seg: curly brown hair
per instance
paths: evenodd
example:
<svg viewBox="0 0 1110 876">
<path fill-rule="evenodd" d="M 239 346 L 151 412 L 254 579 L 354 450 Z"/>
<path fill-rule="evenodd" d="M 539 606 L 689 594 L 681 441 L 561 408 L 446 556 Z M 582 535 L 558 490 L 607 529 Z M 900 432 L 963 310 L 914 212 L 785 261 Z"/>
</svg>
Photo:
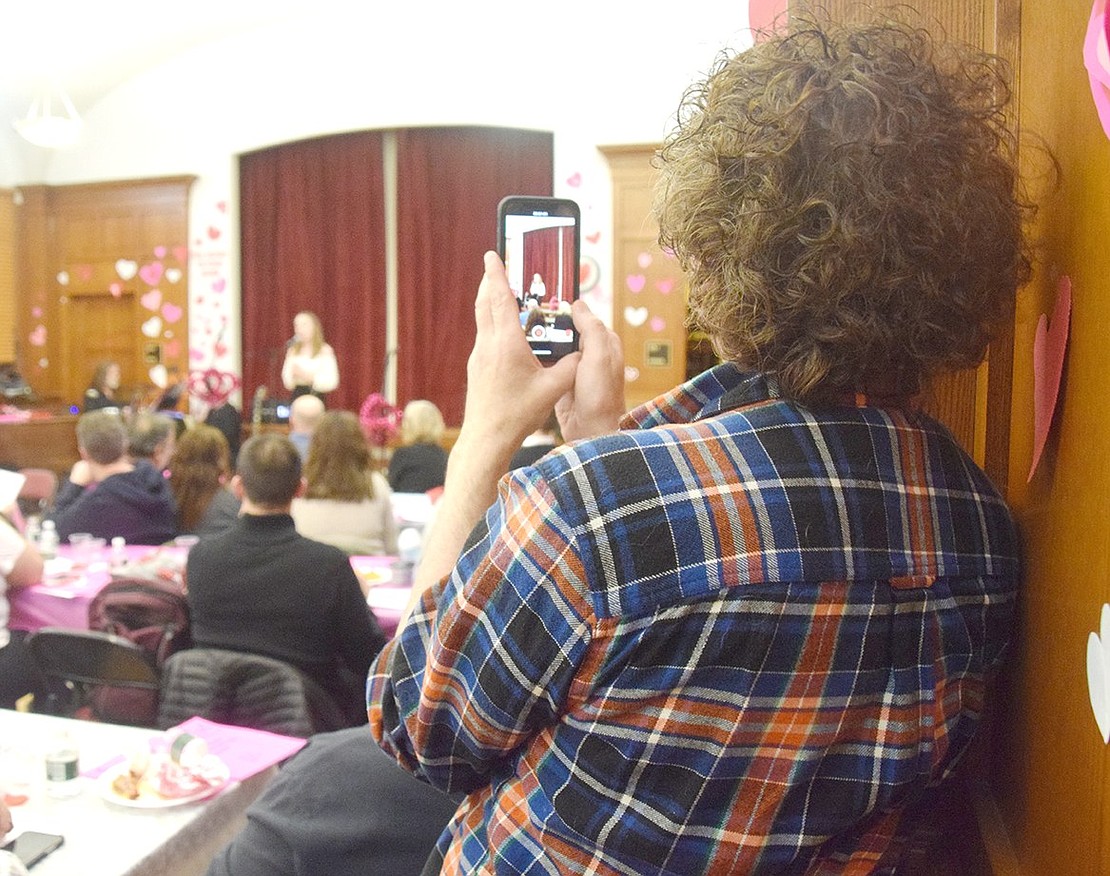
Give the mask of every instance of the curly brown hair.
<svg viewBox="0 0 1110 876">
<path fill-rule="evenodd" d="M 170 486 L 175 496 L 178 510 L 178 527 L 183 532 L 192 532 L 199 523 L 217 491 L 223 487 L 224 482 L 230 475 L 230 453 L 228 441 L 222 432 L 214 427 L 201 424 L 186 430 L 178 441 L 169 463 Z"/>
<path fill-rule="evenodd" d="M 1029 278 L 1030 264 L 1022 226 L 1031 209 L 1019 196 L 1015 139 L 1003 111 L 1011 96 L 1004 61 L 970 47 L 940 44 L 924 29 L 894 18 L 863 25 L 836 25 L 808 13 L 794 19 L 788 35 L 774 35 L 737 56 L 721 56 L 706 80 L 686 91 L 676 126 L 655 160 L 661 172 L 655 205 L 662 247 L 673 250 L 690 279 L 690 322 L 712 336 L 717 354 L 744 367 L 774 374 L 787 395 L 813 403 L 856 391 L 896 397 L 915 395 L 933 373 L 979 364 L 995 331 L 1012 313 L 1016 289 Z"/>
<path fill-rule="evenodd" d="M 323 415 L 312 437 L 305 466 L 305 475 L 307 483 L 306 498 L 325 499 L 355 502 L 374 498 L 371 455 L 368 443 L 356 416 L 348 411 L 331 411 Z"/>
</svg>

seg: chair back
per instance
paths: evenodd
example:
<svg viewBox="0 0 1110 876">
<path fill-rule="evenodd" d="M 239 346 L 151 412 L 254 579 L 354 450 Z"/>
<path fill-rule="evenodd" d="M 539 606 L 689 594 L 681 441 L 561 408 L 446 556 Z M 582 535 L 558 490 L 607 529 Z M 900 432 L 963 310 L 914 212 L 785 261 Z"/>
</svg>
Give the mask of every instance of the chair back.
<svg viewBox="0 0 1110 876">
<path fill-rule="evenodd" d="M 162 690 L 157 724 L 162 728 L 172 727 L 196 715 L 218 722 L 255 728 L 288 735 L 307 737 L 317 732 L 340 729 L 348 724 L 329 694 L 314 681 L 294 666 L 269 657 L 214 648 L 194 648 L 177 652 L 169 657 L 162 669 Z"/>
<path fill-rule="evenodd" d="M 112 633 L 127 639 L 142 647 L 160 668 L 170 654 L 191 646 L 190 617 L 188 603 L 180 583 L 154 578 L 125 577 L 116 579 L 104 586 L 90 602 L 88 610 L 88 629 Z"/>
<path fill-rule="evenodd" d="M 90 717 L 97 720 L 155 727 L 161 678 L 159 671 L 142 648 L 126 639 L 105 632 L 48 627 L 32 633 L 27 640 L 27 648 L 36 667 L 46 681 L 47 691 L 45 702 L 35 702 L 35 710 L 75 717 Z"/>
</svg>

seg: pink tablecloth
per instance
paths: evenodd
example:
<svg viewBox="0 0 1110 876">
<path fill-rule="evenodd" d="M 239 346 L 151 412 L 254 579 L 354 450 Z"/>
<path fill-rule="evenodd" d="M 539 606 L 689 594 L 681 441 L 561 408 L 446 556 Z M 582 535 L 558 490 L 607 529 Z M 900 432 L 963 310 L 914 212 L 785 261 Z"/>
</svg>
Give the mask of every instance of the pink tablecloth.
<svg viewBox="0 0 1110 876">
<path fill-rule="evenodd" d="M 64 545 L 59 548 L 59 562 L 48 564 L 47 573 L 41 583 L 27 588 L 9 590 L 7 594 L 10 606 L 9 628 L 32 631 L 47 626 L 57 626 L 72 629 L 87 629 L 88 604 L 111 579 L 106 551 L 87 560 L 78 558 L 70 546 Z M 170 552 L 183 561 L 185 548 L 175 547 L 129 546 L 125 548 L 129 564 L 149 560 L 156 550 Z"/>
<path fill-rule="evenodd" d="M 43 583 L 27 588 L 9 591 L 10 613 L 9 628 L 32 631 L 48 626 L 58 626 L 71 629 L 86 629 L 89 603 L 111 578 L 106 559 L 100 558 L 85 566 L 76 564 L 66 574 L 45 578 Z M 408 598 L 409 586 L 400 586 L 393 579 L 392 568 L 396 558 L 389 556 L 357 556 L 351 558 L 352 569 L 369 585 L 368 603 L 386 634 L 392 637 Z M 174 547 L 127 546 L 128 562 L 133 563 L 148 559 L 156 551 L 172 551 L 184 558 L 184 548 Z M 60 557 L 73 560 L 72 548 L 61 546 Z"/>
</svg>

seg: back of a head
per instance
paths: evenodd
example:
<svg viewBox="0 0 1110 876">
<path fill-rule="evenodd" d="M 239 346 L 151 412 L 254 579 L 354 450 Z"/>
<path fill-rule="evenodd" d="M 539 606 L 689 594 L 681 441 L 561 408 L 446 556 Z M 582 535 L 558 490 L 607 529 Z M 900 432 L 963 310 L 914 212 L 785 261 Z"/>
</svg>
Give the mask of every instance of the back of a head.
<svg viewBox="0 0 1110 876">
<path fill-rule="evenodd" d="M 356 416 L 348 411 L 332 411 L 324 414 L 313 435 L 305 466 L 305 475 L 307 483 L 306 497 L 355 502 L 374 497 L 371 479 L 372 463 L 369 446 Z"/>
<path fill-rule="evenodd" d="M 237 473 L 242 482 L 244 492 L 250 501 L 262 507 L 279 508 L 290 504 L 299 487 L 302 471 L 300 456 L 295 446 L 284 435 L 272 434 L 263 434 L 252 437 L 241 446 L 237 462 Z"/>
<path fill-rule="evenodd" d="M 91 461 L 101 465 L 108 465 L 121 459 L 127 453 L 128 437 L 127 429 L 119 415 L 113 411 L 95 411 L 79 416 L 76 426 L 77 442 Z"/>
<path fill-rule="evenodd" d="M 132 417 L 128 424 L 128 451 L 133 458 L 152 459 L 159 447 L 165 444 L 176 431 L 175 421 L 167 415 L 143 411 Z"/>
<path fill-rule="evenodd" d="M 437 406 L 432 401 L 420 399 L 409 402 L 404 409 L 401 421 L 401 438 L 403 444 L 425 443 L 438 444 L 443 435 L 445 427 L 443 417 Z"/>
<path fill-rule="evenodd" d="M 177 500 L 180 526 L 183 530 L 190 531 L 197 525 L 215 493 L 222 487 L 223 480 L 229 474 L 230 454 L 227 439 L 221 431 L 213 427 L 201 424 L 195 426 L 183 433 L 169 462 L 170 485 Z"/>
<path fill-rule="evenodd" d="M 298 432 L 309 434 L 313 433 L 325 413 L 325 403 L 318 397 L 311 394 L 303 394 L 294 399 L 290 407 L 290 415 L 289 420 L 291 429 Z"/>
<path fill-rule="evenodd" d="M 655 201 L 662 246 L 674 251 L 690 279 L 690 314 L 695 325 L 710 334 L 721 357 L 776 376 L 788 396 L 815 401 L 857 391 L 904 397 L 917 392 L 934 373 L 978 364 L 994 331 L 1011 315 L 1017 287 L 1029 277 L 1029 259 L 1021 225 L 1031 209 L 1019 199 L 1015 136 L 1007 129 L 1004 108 L 1010 95 L 1004 62 L 970 47 L 940 44 L 924 28 L 888 18 L 866 25 L 840 25 L 802 14 L 792 19 L 789 33 L 772 35 L 741 54 L 721 59 L 705 81 L 687 91 L 676 126 L 657 158 L 661 178 Z"/>
</svg>

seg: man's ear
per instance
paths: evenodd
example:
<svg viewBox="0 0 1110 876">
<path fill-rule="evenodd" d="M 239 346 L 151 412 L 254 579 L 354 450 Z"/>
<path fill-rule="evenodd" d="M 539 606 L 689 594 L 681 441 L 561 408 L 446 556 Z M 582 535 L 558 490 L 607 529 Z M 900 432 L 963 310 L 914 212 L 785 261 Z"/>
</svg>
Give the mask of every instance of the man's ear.
<svg viewBox="0 0 1110 876">
<path fill-rule="evenodd" d="M 230 489 L 237 499 L 241 502 L 244 500 L 245 493 L 241 477 L 237 474 L 231 478 L 230 485 Z"/>
<path fill-rule="evenodd" d="M 307 488 L 307 481 L 303 476 L 299 481 L 297 489 L 294 495 L 294 498 L 298 498 L 303 497 L 306 492 Z"/>
</svg>

